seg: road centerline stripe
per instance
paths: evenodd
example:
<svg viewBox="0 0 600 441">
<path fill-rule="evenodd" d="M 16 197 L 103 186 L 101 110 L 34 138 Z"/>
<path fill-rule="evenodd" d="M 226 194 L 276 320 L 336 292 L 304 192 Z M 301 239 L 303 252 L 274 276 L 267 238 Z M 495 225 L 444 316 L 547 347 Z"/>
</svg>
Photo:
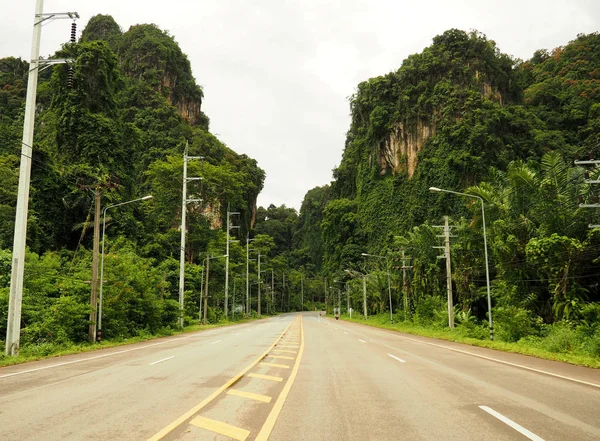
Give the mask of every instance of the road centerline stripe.
<svg viewBox="0 0 600 441">
<path fill-rule="evenodd" d="M 277 382 L 282 382 L 284 378 L 274 376 L 259 374 L 255 373 L 251 373 L 246 376 L 259 379 L 274 381 Z"/>
<path fill-rule="evenodd" d="M 155 365 L 171 359 L 175 358 L 175 356 L 171 356 L 166 358 L 150 363 L 148 364 L 150 365 Z"/>
<path fill-rule="evenodd" d="M 279 359 L 291 360 L 295 360 L 295 358 L 294 357 L 279 355 L 268 355 L 268 357 Z"/>
<path fill-rule="evenodd" d="M 232 438 L 238 441 L 245 441 L 250 434 L 250 431 L 215 420 L 199 416 L 191 420 L 190 424 L 200 428 Z"/>
<path fill-rule="evenodd" d="M 392 358 L 402 363 L 406 363 L 406 361 L 398 357 L 388 353 L 387 355 Z"/>
<path fill-rule="evenodd" d="M 222 341 L 223 340 L 218 340 L 213 342 L 212 341 L 211 345 L 217 344 L 218 343 Z"/>
<path fill-rule="evenodd" d="M 361 339 L 358 339 L 358 341 L 360 341 L 361 343 L 365 343 L 367 342 Z"/>
<path fill-rule="evenodd" d="M 176 428 L 192 417 L 203 408 L 238 381 L 260 362 L 277 344 L 293 323 L 289 323 L 286 328 L 268 349 L 244 369 L 211 394 L 205 399 L 148 439 L 148 441 L 156 441 L 160 440 L 170 433 Z"/>
<path fill-rule="evenodd" d="M 254 400 L 263 402 L 268 403 L 272 400 L 272 397 L 264 395 L 243 391 L 236 389 L 229 389 L 227 392 L 228 395 L 231 395 Z"/>
<path fill-rule="evenodd" d="M 264 366 L 274 367 L 279 368 L 288 369 L 291 367 L 288 365 L 274 363 L 264 362 L 259 363 Z"/>
<path fill-rule="evenodd" d="M 298 355 L 289 377 L 266 420 L 260 431 L 254 440 L 255 441 L 267 441 L 272 431 L 289 393 L 297 375 L 300 363 L 303 355 L 304 347 L 304 336 L 302 315 L 300 315 L 300 327 L 301 341 Z"/>
<path fill-rule="evenodd" d="M 543 439 L 517 423 L 508 418 L 496 411 L 486 406 L 477 406 L 481 409 L 506 424 L 520 433 L 529 439 L 533 441 L 545 441 Z"/>
</svg>

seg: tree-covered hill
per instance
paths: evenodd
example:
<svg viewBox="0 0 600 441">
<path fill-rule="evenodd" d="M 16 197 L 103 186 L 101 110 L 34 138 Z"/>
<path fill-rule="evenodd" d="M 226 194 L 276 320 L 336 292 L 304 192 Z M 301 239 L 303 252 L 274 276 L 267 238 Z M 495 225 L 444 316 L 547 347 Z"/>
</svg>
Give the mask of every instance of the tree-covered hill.
<svg viewBox="0 0 600 441">
<path fill-rule="evenodd" d="M 596 209 L 580 208 L 578 199 L 591 204 L 599 186 L 584 182 L 584 168 L 575 166 L 574 159 L 599 158 L 600 34 L 581 35 L 563 47 L 538 51 L 525 63 L 502 53 L 493 41 L 479 33 L 450 30 L 434 38 L 432 45 L 406 59 L 397 71 L 361 82 L 350 100 L 351 122 L 343 154 L 326 197 L 320 188 L 309 191 L 302 206 L 297 240 L 304 256 L 323 263 L 321 276 L 355 285 L 350 275 L 368 271 L 376 275 L 369 281 L 368 308 L 370 314 L 387 310 L 387 283 L 383 261 L 362 256 L 365 252 L 387 257 L 391 263 L 393 308 L 402 318 L 426 325 L 447 326 L 445 264 L 434 247 L 442 245 L 441 230 L 431 225 L 443 223 L 443 216 L 450 216 L 455 236 L 451 245 L 453 293 L 457 319 L 469 336 L 486 336 L 487 307 L 481 207 L 477 199 L 429 191 L 429 186 L 481 196 L 485 204 L 492 284 L 492 299 L 498 338 L 514 342 L 523 337 L 572 340 L 565 344 L 600 356 L 600 235 L 587 224 L 600 224 Z M 354 286 L 355 308 L 362 310 L 360 286 Z M 587 167 L 591 179 L 597 179 L 598 167 Z"/>
<path fill-rule="evenodd" d="M 227 206 L 239 213 L 240 238 L 244 238 L 253 225 L 256 214 L 256 201 L 266 175 L 254 159 L 236 153 L 209 131 L 209 118 L 202 112 L 203 91 L 194 78 L 188 58 L 171 35 L 152 24 L 134 25 L 124 33 L 111 16 L 96 15 L 88 22 L 79 41 L 65 43 L 54 57 L 74 59 L 70 65 L 57 65 L 40 72 L 37 105 L 28 232 L 28 249 L 23 314 L 23 332 L 25 344 L 49 341 L 77 341 L 85 339 L 86 317 L 89 302 L 94 193 L 102 192 L 102 207 L 152 194 L 153 200 L 107 211 L 107 261 L 105 337 L 123 336 L 175 325 L 177 317 L 178 268 L 184 147 L 189 143 L 189 156 L 204 156 L 204 160 L 189 160 L 188 176 L 204 178 L 188 183 L 188 198 L 202 200 L 189 204 L 186 258 L 189 268 L 186 288 L 197 306 L 205 251 L 224 253 L 224 222 Z M 5 332 L 10 265 L 18 179 L 18 170 L 28 65 L 17 58 L 0 59 L 0 251 L 0 340 Z M 76 315 L 75 329 L 62 330 L 60 317 Z M 213 308 L 222 310 L 222 298 L 216 296 L 210 304 L 212 321 L 216 318 Z M 188 300 L 187 323 L 196 313 Z M 215 263 L 213 270 L 218 274 L 221 263 Z"/>
</svg>

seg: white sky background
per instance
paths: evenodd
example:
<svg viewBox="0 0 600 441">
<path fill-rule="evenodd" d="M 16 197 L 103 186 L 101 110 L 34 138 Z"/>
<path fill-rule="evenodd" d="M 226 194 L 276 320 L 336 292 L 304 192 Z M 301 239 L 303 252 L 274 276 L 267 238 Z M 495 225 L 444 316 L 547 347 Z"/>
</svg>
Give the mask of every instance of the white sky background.
<svg viewBox="0 0 600 441">
<path fill-rule="evenodd" d="M 267 174 L 264 190 L 259 197 L 259 205 L 284 204 L 298 209 L 307 190 L 331 182 L 333 168 L 339 164 L 349 123 L 348 99 L 359 82 L 398 69 L 405 58 L 431 44 L 432 38 L 451 28 L 476 29 L 495 41 L 502 52 L 526 60 L 538 49 L 550 49 L 567 43 L 579 34 L 600 31 L 600 0 L 287 0 L 170 0 L 101 0 L 45 0 L 44 12 L 79 11 L 79 34 L 90 18 L 99 13 L 112 15 L 124 31 L 137 23 L 153 23 L 170 32 L 190 59 L 194 76 L 205 92 L 203 108 L 211 120 L 211 131 L 232 149 L 255 158 Z M 0 0 L 0 56 L 29 57 L 35 0 Z M 58 20 L 44 27 L 42 35 L 42 56 L 51 54 L 70 38 L 70 20 Z"/>
</svg>

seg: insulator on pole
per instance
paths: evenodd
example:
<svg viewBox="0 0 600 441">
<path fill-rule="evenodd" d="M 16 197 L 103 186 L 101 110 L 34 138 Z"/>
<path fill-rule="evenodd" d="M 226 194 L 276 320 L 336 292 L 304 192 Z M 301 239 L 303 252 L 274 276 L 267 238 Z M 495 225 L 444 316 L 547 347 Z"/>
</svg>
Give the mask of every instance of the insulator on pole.
<svg viewBox="0 0 600 441">
<path fill-rule="evenodd" d="M 584 174 L 585 179 L 589 179 L 590 178 L 590 174 L 588 170 L 586 170 L 585 169 Z"/>
<path fill-rule="evenodd" d="M 583 202 L 583 197 L 582 195 L 578 195 L 578 201 L 581 205 Z"/>
<path fill-rule="evenodd" d="M 598 204 L 599 199 L 598 196 L 599 195 L 594 195 L 593 200 L 594 198 L 594 203 L 597 204 Z"/>
<path fill-rule="evenodd" d="M 73 68 L 72 66 L 68 66 L 67 75 L 67 84 L 68 88 L 73 88 Z"/>
<path fill-rule="evenodd" d="M 77 42 L 76 41 L 77 26 L 76 22 L 72 22 L 71 27 L 71 42 L 73 43 Z"/>
</svg>

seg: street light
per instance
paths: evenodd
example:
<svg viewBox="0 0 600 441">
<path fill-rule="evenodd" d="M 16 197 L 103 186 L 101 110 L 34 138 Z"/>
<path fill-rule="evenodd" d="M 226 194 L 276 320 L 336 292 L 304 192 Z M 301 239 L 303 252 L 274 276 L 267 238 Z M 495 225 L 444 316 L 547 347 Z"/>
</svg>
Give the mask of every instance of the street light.
<svg viewBox="0 0 600 441">
<path fill-rule="evenodd" d="M 102 316 L 103 294 L 103 279 L 104 257 L 105 239 L 104 241 L 105 229 L 106 211 L 111 208 L 128 204 L 135 202 L 148 200 L 152 199 L 152 195 L 148 195 L 141 198 L 136 199 L 116 204 L 110 205 L 104 208 L 103 213 L 102 245 L 101 256 L 101 264 L 100 281 L 99 294 L 98 327 L 98 331 L 101 331 L 102 327 Z"/>
<path fill-rule="evenodd" d="M 487 291 L 488 309 L 489 321 L 490 339 L 493 340 L 494 338 L 493 327 L 492 312 L 491 297 L 490 288 L 489 267 L 488 254 L 486 232 L 485 212 L 484 207 L 484 201 L 480 196 L 464 193 L 448 190 L 442 189 L 435 187 L 430 187 L 428 191 L 435 192 L 443 192 L 471 198 L 479 199 L 481 203 L 482 217 L 483 228 L 484 248 L 486 268 L 486 277 Z"/>
<path fill-rule="evenodd" d="M 372 254 L 365 253 L 361 253 L 362 256 L 369 257 L 373 257 L 383 259 L 387 260 L 386 261 L 387 270 L 388 286 L 389 301 L 390 311 L 390 321 L 392 325 L 393 323 L 392 299 L 391 294 L 391 285 L 390 268 L 389 261 L 387 256 L 372 255 Z"/>
</svg>

